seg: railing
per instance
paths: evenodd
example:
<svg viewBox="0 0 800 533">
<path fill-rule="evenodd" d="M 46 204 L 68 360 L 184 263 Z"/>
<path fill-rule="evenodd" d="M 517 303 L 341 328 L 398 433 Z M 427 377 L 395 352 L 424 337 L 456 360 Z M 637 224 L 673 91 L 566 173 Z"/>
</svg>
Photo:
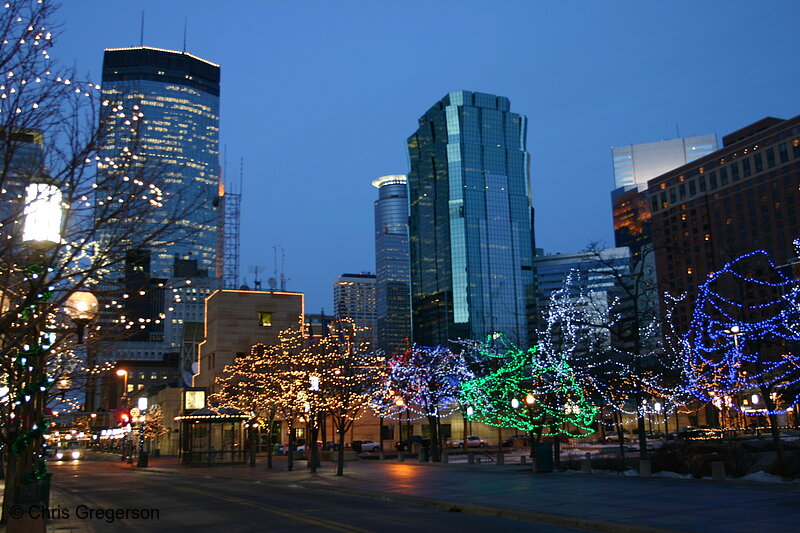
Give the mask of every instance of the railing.
<svg viewBox="0 0 800 533">
<path fill-rule="evenodd" d="M 208 466 L 234 464 L 242 464 L 248 462 L 250 454 L 248 450 L 208 450 L 204 451 L 183 451 L 181 455 L 182 463 L 188 465 L 203 465 Z"/>
</svg>

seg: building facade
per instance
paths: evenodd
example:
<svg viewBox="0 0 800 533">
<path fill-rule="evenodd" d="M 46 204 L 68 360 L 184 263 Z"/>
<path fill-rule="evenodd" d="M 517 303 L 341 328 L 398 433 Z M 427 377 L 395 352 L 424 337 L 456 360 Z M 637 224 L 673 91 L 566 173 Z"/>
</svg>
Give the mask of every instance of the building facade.
<svg viewBox="0 0 800 533">
<path fill-rule="evenodd" d="M 521 346 L 528 345 L 533 298 L 532 212 L 529 178 L 529 155 L 526 149 L 527 117 L 511 112 L 508 98 L 477 92 L 459 91 L 449 93 L 420 117 L 418 130 L 408 138 L 410 169 L 408 176 L 411 295 L 413 342 L 433 346 L 462 338 L 478 339 L 499 331 Z"/>
<path fill-rule="evenodd" d="M 102 75 L 102 94 L 105 105 L 115 108 L 121 106 L 120 112 L 111 114 L 103 125 L 108 132 L 100 151 L 99 172 L 112 168 L 119 156 L 126 148 L 132 150 L 149 171 L 160 175 L 164 210 L 151 220 L 139 220 L 138 224 L 156 225 L 179 218 L 167 238 L 156 242 L 151 250 L 153 278 L 171 278 L 174 257 L 197 260 L 199 267 L 210 273 L 216 272 L 218 219 L 215 208 L 219 187 L 219 115 L 220 67 L 191 54 L 142 46 L 105 50 Z M 132 133 L 130 121 L 134 112 L 139 123 L 136 133 Z"/>
<path fill-rule="evenodd" d="M 376 301 L 376 319 L 378 346 L 388 354 L 392 354 L 407 347 L 411 336 L 409 259 L 408 238 L 408 208 L 407 181 L 405 175 L 387 175 L 374 180 L 372 184 L 379 189 L 379 198 L 375 202 Z"/>
<path fill-rule="evenodd" d="M 334 283 L 333 292 L 333 299 L 336 319 L 349 318 L 353 320 L 357 326 L 365 328 L 364 335 L 368 338 L 373 348 L 377 346 L 376 307 L 376 276 L 368 272 L 364 272 L 357 274 L 345 273 L 338 277 Z"/>
<path fill-rule="evenodd" d="M 237 356 L 247 354 L 253 346 L 259 343 L 270 345 L 277 344 L 281 332 L 290 328 L 299 328 L 303 327 L 304 297 L 303 293 L 235 290 L 217 290 L 206 299 L 205 324 L 205 340 L 199 345 L 198 362 L 198 373 L 194 378 L 194 387 L 205 387 L 210 394 L 216 391 L 215 378 L 221 375 L 225 366 L 231 364 Z"/>
<path fill-rule="evenodd" d="M 652 214 L 651 223 L 660 290 L 676 294 L 687 292 L 689 296 L 677 305 L 674 318 L 679 331 L 687 331 L 697 289 L 710 275 L 743 254 L 760 249 L 765 251 L 780 265 L 791 263 L 796 254 L 793 242 L 800 233 L 800 116 L 786 120 L 768 117 L 724 137 L 722 148 L 704 157 L 650 180 L 648 192 Z M 756 290 L 751 294 L 736 295 L 743 305 L 759 297 Z"/>
</svg>

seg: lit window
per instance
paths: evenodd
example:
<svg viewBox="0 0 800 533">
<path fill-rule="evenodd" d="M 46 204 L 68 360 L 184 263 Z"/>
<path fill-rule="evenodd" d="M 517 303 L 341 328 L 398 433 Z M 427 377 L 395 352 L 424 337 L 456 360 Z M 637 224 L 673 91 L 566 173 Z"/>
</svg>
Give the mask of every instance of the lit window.
<svg viewBox="0 0 800 533">
<path fill-rule="evenodd" d="M 272 324 L 272 312 L 258 312 L 258 317 L 259 325 L 263 327 L 270 327 Z"/>
</svg>

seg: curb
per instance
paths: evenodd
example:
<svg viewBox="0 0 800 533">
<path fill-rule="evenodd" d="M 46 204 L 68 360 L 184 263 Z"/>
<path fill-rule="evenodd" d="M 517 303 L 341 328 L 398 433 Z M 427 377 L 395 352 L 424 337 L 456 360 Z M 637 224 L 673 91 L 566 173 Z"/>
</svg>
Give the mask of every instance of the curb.
<svg viewBox="0 0 800 533">
<path fill-rule="evenodd" d="M 611 533 L 677 533 L 684 530 L 672 529 L 610 520 L 506 507 L 431 499 L 394 493 L 361 491 L 354 489 L 300 482 L 290 485 L 296 488 L 388 501 L 435 508 L 449 512 L 462 512 L 468 514 L 499 517 L 560 527 Z M 260 483 L 264 480 L 256 480 L 239 477 L 216 475 L 204 473 L 203 477 Z M 169 469 L 151 468 L 145 469 L 132 469 L 148 471 L 157 474 L 171 474 L 180 473 Z"/>
</svg>

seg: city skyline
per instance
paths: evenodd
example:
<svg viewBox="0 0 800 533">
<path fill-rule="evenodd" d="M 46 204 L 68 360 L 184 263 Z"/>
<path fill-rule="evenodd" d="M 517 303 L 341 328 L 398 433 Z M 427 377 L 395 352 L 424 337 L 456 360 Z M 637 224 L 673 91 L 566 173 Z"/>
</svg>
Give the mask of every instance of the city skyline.
<svg viewBox="0 0 800 533">
<path fill-rule="evenodd" d="M 188 13 L 187 51 L 222 65 L 221 152 L 227 148 L 227 181 L 238 183 L 239 157 L 244 157 L 241 273 L 252 287 L 255 264 L 270 276 L 274 268 L 273 244 L 285 247 L 288 289 L 307 293 L 307 310 L 332 309 L 329 285 L 341 272 L 374 270 L 373 209 L 374 191 L 369 182 L 375 176 L 409 171 L 404 141 L 413 130 L 420 111 L 449 91 L 470 90 L 509 96 L 516 111 L 530 117 L 527 150 L 532 154 L 532 186 L 537 244 L 548 251 L 576 252 L 595 239 L 613 245 L 611 213 L 608 195 L 614 184 L 611 147 L 713 132 L 719 137 L 768 115 L 789 118 L 798 113 L 780 89 L 797 81 L 798 73 L 785 67 L 780 55 L 791 48 L 791 17 L 784 17 L 791 3 L 773 2 L 754 10 L 745 2 L 690 4 L 669 9 L 629 2 L 607 5 L 576 3 L 548 6 L 511 2 L 493 10 L 477 9 L 482 3 L 426 5 L 396 6 L 305 2 L 294 5 L 237 4 L 232 7 L 184 2 L 119 5 L 111 12 L 96 1 L 64 5 L 57 17 L 64 22 L 52 56 L 99 81 L 103 49 L 140 44 L 141 12 L 145 12 L 144 45 L 182 50 L 184 18 Z M 690 61 L 699 49 L 708 51 L 708 61 Z M 674 27 L 693 38 L 674 39 Z M 477 31 L 486 37 L 478 41 L 465 37 Z M 452 42 L 466 51 L 451 55 Z M 404 35 L 431 36 L 422 39 L 397 38 Z M 344 246 L 332 233 L 347 236 Z"/>
</svg>

